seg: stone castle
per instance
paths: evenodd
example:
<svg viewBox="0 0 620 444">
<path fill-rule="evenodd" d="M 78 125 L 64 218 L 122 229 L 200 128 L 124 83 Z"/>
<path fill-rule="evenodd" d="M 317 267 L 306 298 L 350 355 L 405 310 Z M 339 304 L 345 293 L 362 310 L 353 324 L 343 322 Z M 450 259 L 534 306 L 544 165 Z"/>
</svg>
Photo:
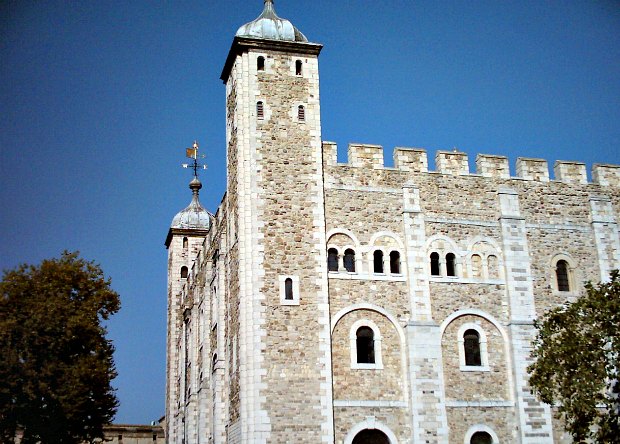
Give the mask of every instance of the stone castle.
<svg viewBox="0 0 620 444">
<path fill-rule="evenodd" d="M 349 144 L 347 164 L 337 163 L 336 145 L 321 138 L 318 56 L 323 46 L 311 42 L 289 22 L 275 15 L 272 0 L 266 0 L 261 16 L 237 30 L 221 78 L 226 85 L 227 191 L 213 216 L 197 200 L 201 184 L 196 178 L 189 184 L 194 196 L 189 206 L 174 217 L 166 242 L 168 253 L 168 306 L 166 434 L 169 443 L 546 443 L 569 442 L 549 405 L 542 404 L 529 392 L 527 370 L 534 332 L 533 320 L 549 309 L 584 294 L 583 282 L 606 280 L 611 270 L 620 267 L 619 213 L 620 209 L 620 166 L 595 164 L 589 184 L 584 163 L 556 161 L 552 180 L 546 160 L 519 158 L 514 177 L 505 156 L 477 155 L 475 174 L 471 174 L 467 154 L 440 150 L 435 156 L 436 171 L 428 171 L 427 153 L 422 149 L 395 148 L 393 168 L 384 167 L 382 146 Z"/>
</svg>

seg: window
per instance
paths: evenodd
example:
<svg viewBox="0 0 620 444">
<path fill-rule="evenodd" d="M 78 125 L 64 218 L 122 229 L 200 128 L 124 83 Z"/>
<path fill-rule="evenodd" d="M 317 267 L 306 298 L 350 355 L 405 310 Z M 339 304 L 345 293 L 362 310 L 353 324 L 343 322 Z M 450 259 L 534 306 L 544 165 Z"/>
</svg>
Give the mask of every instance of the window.
<svg viewBox="0 0 620 444">
<path fill-rule="evenodd" d="M 265 58 L 261 56 L 260 55 L 257 59 L 257 70 L 260 71 L 264 71 L 265 69 Z"/>
<path fill-rule="evenodd" d="M 188 238 L 186 237 L 184 237 L 182 243 L 183 241 L 183 249 L 187 249 L 188 247 Z"/>
<path fill-rule="evenodd" d="M 297 60 L 295 63 L 295 71 L 297 76 L 301 76 L 302 74 L 302 62 L 301 60 Z"/>
<path fill-rule="evenodd" d="M 286 278 L 285 281 L 285 299 L 288 300 L 292 300 L 294 299 L 293 294 L 293 283 L 291 278 Z"/>
<path fill-rule="evenodd" d="M 257 118 L 261 120 L 264 119 L 264 105 L 262 101 L 258 101 L 256 107 Z"/>
<path fill-rule="evenodd" d="M 347 272 L 355 272 L 355 252 L 351 249 L 346 249 L 344 255 L 344 266 Z"/>
<path fill-rule="evenodd" d="M 492 279 L 500 277 L 499 276 L 499 269 L 498 260 L 497 256 L 493 255 L 489 255 L 487 259 L 488 271 L 488 277 Z"/>
<path fill-rule="evenodd" d="M 328 271 L 338 271 L 339 266 L 338 265 L 338 251 L 334 248 L 330 248 L 328 251 Z"/>
<path fill-rule="evenodd" d="M 475 329 L 469 329 L 465 331 L 463 338 L 464 340 L 465 364 L 467 366 L 481 366 L 480 339 L 480 335 Z"/>
<path fill-rule="evenodd" d="M 456 276 L 456 272 L 455 255 L 452 253 L 448 253 L 446 256 L 446 272 L 447 276 L 452 276 L 452 277 Z"/>
<path fill-rule="evenodd" d="M 357 363 L 371 364 L 375 364 L 374 341 L 374 332 L 370 327 L 364 326 L 357 329 L 356 335 Z"/>
<path fill-rule="evenodd" d="M 473 434 L 470 440 L 470 444 L 493 444 L 493 439 L 491 435 L 489 433 L 481 431 L 478 431 Z"/>
<path fill-rule="evenodd" d="M 182 279 L 186 279 L 188 276 L 188 268 L 186 266 L 182 266 L 181 269 L 181 277 Z"/>
<path fill-rule="evenodd" d="M 218 358 L 217 354 L 214 354 L 212 358 L 212 371 L 215 372 L 217 364 Z"/>
<path fill-rule="evenodd" d="M 400 274 L 400 256 L 399 252 L 393 250 L 390 254 L 390 273 L 395 274 Z"/>
<path fill-rule="evenodd" d="M 557 287 L 558 291 L 566 292 L 570 291 L 569 268 L 567 261 L 563 260 L 559 260 L 556 264 L 556 269 Z"/>
<path fill-rule="evenodd" d="M 373 265 L 374 273 L 382 273 L 384 272 L 383 261 L 383 252 L 380 250 L 376 250 L 373 254 Z"/>
<path fill-rule="evenodd" d="M 482 272 L 482 259 L 480 255 L 476 254 L 475 254 L 471 256 L 472 277 L 477 278 L 481 278 L 483 273 Z"/>
<path fill-rule="evenodd" d="M 303 105 L 299 105 L 298 108 L 297 116 L 299 121 L 305 121 L 305 109 Z"/>
<path fill-rule="evenodd" d="M 439 258 L 439 254 L 437 252 L 433 252 L 430 256 L 430 263 L 431 275 L 434 276 L 439 276 L 440 274 Z"/>
</svg>

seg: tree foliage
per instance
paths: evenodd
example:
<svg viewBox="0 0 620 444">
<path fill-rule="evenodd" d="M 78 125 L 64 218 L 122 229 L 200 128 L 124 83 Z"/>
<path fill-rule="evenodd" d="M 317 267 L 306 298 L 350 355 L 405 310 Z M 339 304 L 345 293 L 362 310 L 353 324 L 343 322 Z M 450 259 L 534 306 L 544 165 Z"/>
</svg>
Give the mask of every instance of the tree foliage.
<svg viewBox="0 0 620 444">
<path fill-rule="evenodd" d="M 564 419 L 567 429 L 577 443 L 589 439 L 603 443 L 620 443 L 620 377 L 619 373 L 620 341 L 620 276 L 617 270 L 612 272 L 610 282 L 596 285 L 586 284 L 587 294 L 574 302 L 552 310 L 534 324 L 538 330 L 533 357 L 537 360 L 529 367 L 531 387 L 541 400 L 549 404 L 557 404 L 558 414 Z"/>
<path fill-rule="evenodd" d="M 112 421 L 119 405 L 110 381 L 117 375 L 113 361 L 113 345 L 106 337 L 106 328 L 101 324 L 120 309 L 119 295 L 112 290 L 100 267 L 79 257 L 78 253 L 64 252 L 59 259 L 44 260 L 40 265 L 22 265 L 15 269 L 4 272 L 0 287 L 0 441 L 12 442 L 17 432 L 23 433 L 22 443 L 71 443 L 90 442 L 103 435 L 102 426 Z"/>
</svg>

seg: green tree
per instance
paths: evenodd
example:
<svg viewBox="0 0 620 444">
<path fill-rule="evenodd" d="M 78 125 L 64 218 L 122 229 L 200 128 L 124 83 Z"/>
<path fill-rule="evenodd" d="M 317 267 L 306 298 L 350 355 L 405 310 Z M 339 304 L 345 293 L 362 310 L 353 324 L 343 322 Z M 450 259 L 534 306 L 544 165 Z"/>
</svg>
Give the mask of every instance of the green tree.
<svg viewBox="0 0 620 444">
<path fill-rule="evenodd" d="M 557 404 L 558 414 L 565 422 L 567 429 L 577 443 L 590 439 L 602 443 L 620 443 L 620 377 L 619 373 L 620 341 L 620 276 L 617 270 L 611 273 L 611 281 L 596 285 L 586 284 L 587 294 L 573 302 L 551 310 L 534 323 L 538 331 L 533 354 L 535 361 L 529 368 L 531 387 L 541 400 L 549 404 Z"/>
<path fill-rule="evenodd" d="M 0 441 L 12 442 L 17 432 L 23 433 L 22 443 L 80 443 L 103 437 L 102 426 L 113 420 L 118 404 L 111 381 L 117 375 L 113 361 L 113 344 L 105 337 L 107 330 L 101 323 L 120 309 L 119 295 L 113 291 L 99 266 L 80 258 L 78 253 L 64 252 L 59 259 L 44 260 L 40 265 L 22 265 L 13 270 L 4 271 L 0 287 Z"/>
</svg>

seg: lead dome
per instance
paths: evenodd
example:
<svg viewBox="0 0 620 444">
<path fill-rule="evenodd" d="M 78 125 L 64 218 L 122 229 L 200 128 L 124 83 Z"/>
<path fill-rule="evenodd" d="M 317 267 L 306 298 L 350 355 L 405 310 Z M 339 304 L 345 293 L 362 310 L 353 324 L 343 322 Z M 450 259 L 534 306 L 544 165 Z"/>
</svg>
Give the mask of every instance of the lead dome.
<svg viewBox="0 0 620 444">
<path fill-rule="evenodd" d="M 198 196 L 203 184 L 195 177 L 190 183 L 189 187 L 192 191 L 192 200 L 188 206 L 175 215 L 171 224 L 171 228 L 176 229 L 201 229 L 208 230 L 210 226 L 212 215 L 200 204 Z"/>
<path fill-rule="evenodd" d="M 264 8 L 260 16 L 254 20 L 240 27 L 236 33 L 236 37 L 245 37 L 274 40 L 301 42 L 308 42 L 307 38 L 288 20 L 278 17 L 274 9 L 273 0 L 264 0 Z"/>
</svg>

